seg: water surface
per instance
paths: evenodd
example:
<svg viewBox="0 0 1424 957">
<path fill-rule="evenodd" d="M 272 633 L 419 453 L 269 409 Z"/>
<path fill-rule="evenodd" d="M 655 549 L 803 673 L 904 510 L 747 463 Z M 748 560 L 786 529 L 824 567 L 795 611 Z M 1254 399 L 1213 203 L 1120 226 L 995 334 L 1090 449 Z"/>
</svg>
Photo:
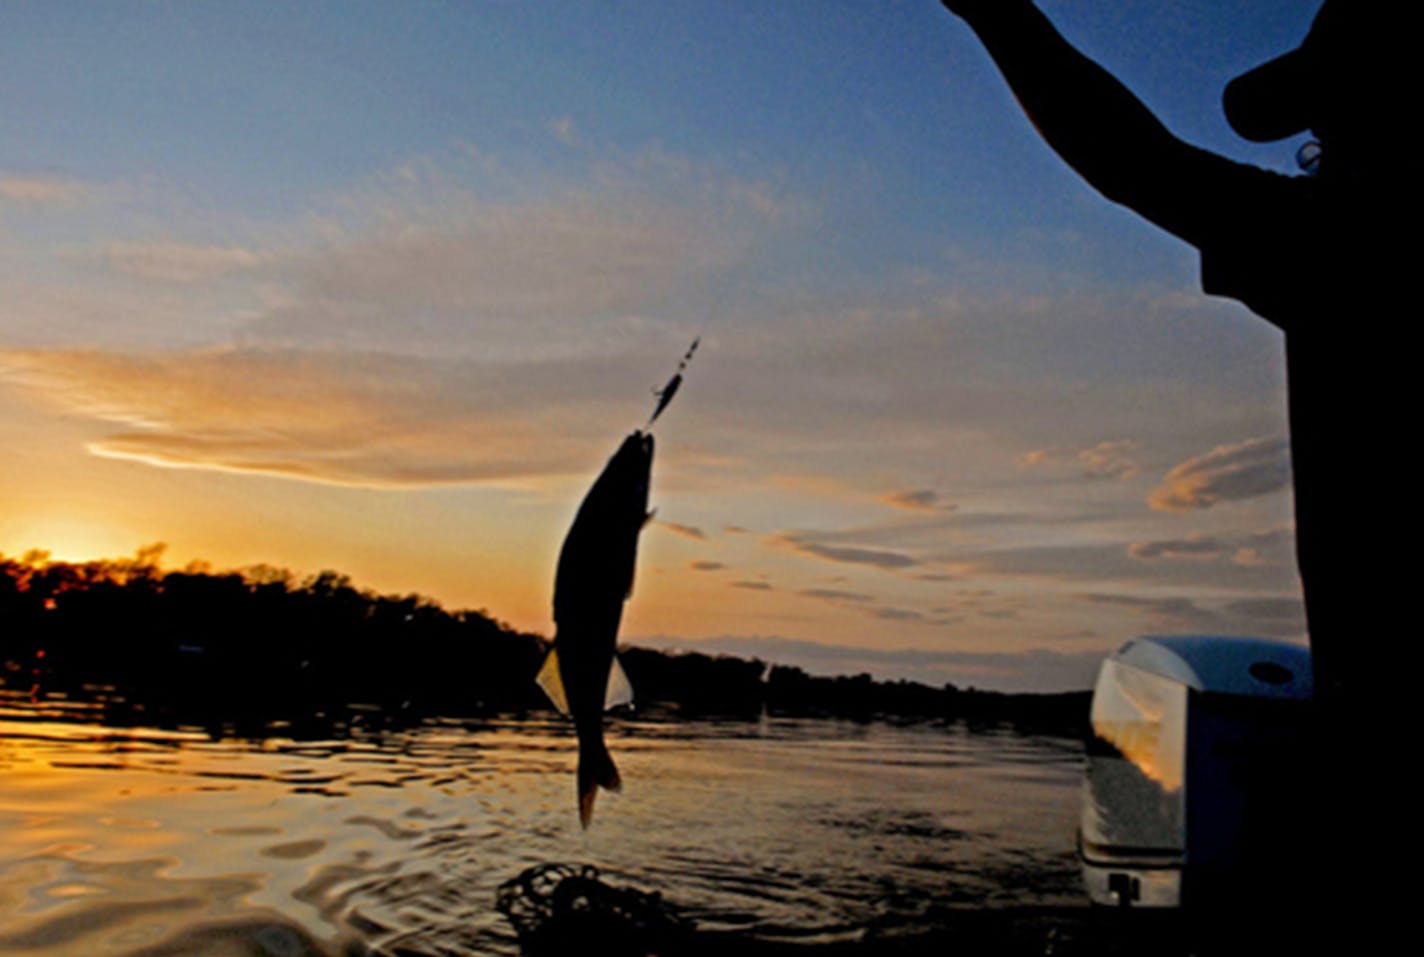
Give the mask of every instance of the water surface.
<svg viewBox="0 0 1424 957">
<path fill-rule="evenodd" d="M 1073 855 L 1081 756 L 1077 741 L 944 725 L 773 718 L 756 721 L 618 720 L 610 724 L 610 745 L 626 782 L 622 794 L 601 794 L 592 829 L 580 832 L 574 798 L 572 736 L 562 719 L 426 720 L 404 730 L 364 730 L 358 720 L 340 740 L 293 740 L 274 728 L 265 739 L 216 738 L 199 730 L 121 729 L 85 722 L 85 708 L 31 704 L 12 697 L 0 706 L 0 953 L 21 955 L 85 955 L 516 954 L 514 931 L 493 908 L 497 887 L 529 866 L 550 861 L 594 863 L 608 880 L 659 892 L 705 929 L 819 944 L 922 929 L 946 908 L 1082 904 Z"/>
</svg>

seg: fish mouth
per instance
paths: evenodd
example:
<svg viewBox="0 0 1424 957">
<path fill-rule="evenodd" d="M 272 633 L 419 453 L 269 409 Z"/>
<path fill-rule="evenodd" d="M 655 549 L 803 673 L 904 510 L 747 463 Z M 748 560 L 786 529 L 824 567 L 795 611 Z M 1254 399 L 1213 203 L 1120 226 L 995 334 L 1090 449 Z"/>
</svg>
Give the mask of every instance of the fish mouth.
<svg viewBox="0 0 1424 957">
<path fill-rule="evenodd" d="M 619 458 L 630 457 L 640 463 L 650 461 L 653 453 L 654 441 L 652 434 L 641 430 L 635 430 L 625 440 L 618 454 Z"/>
</svg>

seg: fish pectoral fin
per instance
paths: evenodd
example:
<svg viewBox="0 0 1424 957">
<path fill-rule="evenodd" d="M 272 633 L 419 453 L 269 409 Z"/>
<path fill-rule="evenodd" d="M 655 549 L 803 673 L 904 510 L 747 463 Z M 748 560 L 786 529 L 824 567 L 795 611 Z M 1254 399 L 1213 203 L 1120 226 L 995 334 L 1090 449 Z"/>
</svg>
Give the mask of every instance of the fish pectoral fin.
<svg viewBox="0 0 1424 957">
<path fill-rule="evenodd" d="M 551 650 L 536 676 L 536 682 L 559 711 L 567 716 L 571 713 L 556 650 Z M 633 704 L 633 689 L 625 671 L 615 655 L 611 663 L 604 701 L 605 710 Z"/>
<path fill-rule="evenodd" d="M 557 656 L 557 650 L 551 650 L 536 676 L 536 682 L 559 711 L 566 715 L 571 714 Z"/>
<path fill-rule="evenodd" d="M 608 683 L 605 694 L 604 706 L 606 710 L 619 706 L 633 704 L 633 690 L 630 682 L 616 655 L 611 664 Z"/>
</svg>

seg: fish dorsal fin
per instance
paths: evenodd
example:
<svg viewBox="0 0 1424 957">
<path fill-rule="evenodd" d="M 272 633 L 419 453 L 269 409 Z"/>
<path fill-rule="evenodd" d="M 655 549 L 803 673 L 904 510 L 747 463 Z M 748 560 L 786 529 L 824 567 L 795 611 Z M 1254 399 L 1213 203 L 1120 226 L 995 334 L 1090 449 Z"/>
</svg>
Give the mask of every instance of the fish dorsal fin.
<svg viewBox="0 0 1424 957">
<path fill-rule="evenodd" d="M 567 696 L 564 686 L 556 650 L 551 650 L 547 656 L 536 677 L 536 682 L 559 711 L 566 715 L 570 714 Z"/>
<path fill-rule="evenodd" d="M 606 692 L 604 705 L 606 710 L 622 705 L 631 705 L 633 701 L 633 690 L 630 682 L 616 655 L 612 660 Z"/>
</svg>

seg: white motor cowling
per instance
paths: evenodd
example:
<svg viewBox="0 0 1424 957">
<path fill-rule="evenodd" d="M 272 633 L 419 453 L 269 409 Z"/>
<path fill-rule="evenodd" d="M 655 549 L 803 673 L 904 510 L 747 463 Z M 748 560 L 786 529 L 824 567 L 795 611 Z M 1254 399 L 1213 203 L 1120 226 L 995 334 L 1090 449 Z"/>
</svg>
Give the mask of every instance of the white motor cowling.
<svg viewBox="0 0 1424 957">
<path fill-rule="evenodd" d="M 1093 696 L 1079 843 L 1083 874 L 1092 902 L 1122 907 L 1219 909 L 1244 905 L 1248 899 L 1287 888 L 1303 844 L 1296 811 L 1306 765 L 1304 748 L 1312 693 L 1310 652 L 1304 647 L 1255 639 L 1206 636 L 1141 637 L 1125 644 L 1103 663 Z"/>
</svg>

